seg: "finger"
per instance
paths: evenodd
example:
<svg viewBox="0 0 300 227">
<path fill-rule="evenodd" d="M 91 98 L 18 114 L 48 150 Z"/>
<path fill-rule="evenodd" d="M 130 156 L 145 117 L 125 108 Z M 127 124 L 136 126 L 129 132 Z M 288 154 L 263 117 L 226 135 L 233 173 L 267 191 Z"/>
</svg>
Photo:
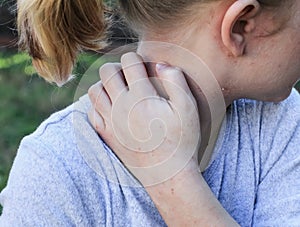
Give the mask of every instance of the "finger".
<svg viewBox="0 0 300 227">
<path fill-rule="evenodd" d="M 106 125 L 104 119 L 101 115 L 101 114 L 98 113 L 95 108 L 92 108 L 88 113 L 88 117 L 90 122 L 95 130 L 101 135 L 104 130 L 106 129 Z"/>
<path fill-rule="evenodd" d="M 105 117 L 105 116 L 109 117 L 110 114 L 112 109 L 112 104 L 110 99 L 102 83 L 103 82 L 98 82 L 89 88 L 88 93 L 90 99 L 93 106 L 97 111 Z"/>
<path fill-rule="evenodd" d="M 158 76 L 162 83 L 168 95 L 171 102 L 172 103 L 176 105 L 177 104 L 181 105 L 191 103 L 195 104 L 195 100 L 188 85 L 184 75 L 182 71 L 178 68 L 174 67 L 164 64 L 157 64 L 156 67 L 157 72 Z"/>
<path fill-rule="evenodd" d="M 120 63 L 107 63 L 101 67 L 99 71 L 102 82 L 104 87 L 112 102 L 114 102 L 122 92 L 128 91 L 127 87 L 125 83 L 123 74 L 122 73 L 122 68 Z"/>
<path fill-rule="evenodd" d="M 149 79 L 147 71 L 144 64 L 143 60 L 140 56 L 135 53 L 131 52 L 131 53 L 124 54 L 121 59 L 121 63 L 123 68 L 123 72 L 129 88 L 129 90 L 140 93 L 141 94 L 152 95 L 156 95 L 157 93 L 155 89 Z"/>
</svg>

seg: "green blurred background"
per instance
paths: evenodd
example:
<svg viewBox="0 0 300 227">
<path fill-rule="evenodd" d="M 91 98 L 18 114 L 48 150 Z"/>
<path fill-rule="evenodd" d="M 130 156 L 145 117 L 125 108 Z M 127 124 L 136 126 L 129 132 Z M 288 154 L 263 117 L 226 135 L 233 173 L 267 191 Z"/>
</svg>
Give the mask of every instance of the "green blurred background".
<svg viewBox="0 0 300 227">
<path fill-rule="evenodd" d="M 72 103 L 75 90 L 82 73 L 99 57 L 95 54 L 82 54 L 79 58 L 77 65 L 74 71 L 78 77 L 63 87 L 59 88 L 46 82 L 35 74 L 28 55 L 16 52 L 12 50 L 2 50 L 0 53 L 0 192 L 6 184 L 7 178 L 12 162 L 21 139 L 23 137 L 34 131 L 37 126 L 52 113 L 63 108 Z"/>
<path fill-rule="evenodd" d="M 6 1 L 0 0 L 0 191 L 5 187 L 10 169 L 21 139 L 35 130 L 38 125 L 52 113 L 65 107 L 73 102 L 74 93 L 78 83 L 82 75 L 94 61 L 98 59 L 100 55 L 93 53 L 85 53 L 81 54 L 75 67 L 74 74 L 78 77 L 61 88 L 47 83 L 36 75 L 29 56 L 24 53 L 18 53 L 16 45 L 15 17 L 13 7 L 14 1 Z M 119 28 L 117 24 L 114 31 L 117 38 L 115 41 L 120 41 L 116 45 L 122 44 L 121 40 L 128 36 L 124 28 Z M 300 89 L 300 83 L 297 88 Z"/>
</svg>

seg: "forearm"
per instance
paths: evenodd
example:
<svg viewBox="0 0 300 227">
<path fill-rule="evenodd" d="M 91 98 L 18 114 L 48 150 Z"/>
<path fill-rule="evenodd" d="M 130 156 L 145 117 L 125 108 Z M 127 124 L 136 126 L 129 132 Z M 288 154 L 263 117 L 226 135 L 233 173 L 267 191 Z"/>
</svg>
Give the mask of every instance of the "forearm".
<svg viewBox="0 0 300 227">
<path fill-rule="evenodd" d="M 221 205 L 215 197 L 200 173 L 194 168 L 187 167 L 171 179 L 158 185 L 145 188 L 154 202 L 163 218 L 168 226 L 239 226 Z"/>
</svg>

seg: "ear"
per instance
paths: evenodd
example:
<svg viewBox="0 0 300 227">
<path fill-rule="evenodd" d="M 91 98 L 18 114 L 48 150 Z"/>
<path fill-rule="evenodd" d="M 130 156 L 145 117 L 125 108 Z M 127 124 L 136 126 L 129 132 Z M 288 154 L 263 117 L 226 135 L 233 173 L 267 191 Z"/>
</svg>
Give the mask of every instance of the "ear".
<svg viewBox="0 0 300 227">
<path fill-rule="evenodd" d="M 251 32 L 255 27 L 255 16 L 259 13 L 260 9 L 260 5 L 257 0 L 236 0 L 228 9 L 226 12 L 222 22 L 221 35 L 223 43 L 227 48 L 235 57 L 243 55 L 245 49 L 246 43 L 245 34 Z"/>
</svg>

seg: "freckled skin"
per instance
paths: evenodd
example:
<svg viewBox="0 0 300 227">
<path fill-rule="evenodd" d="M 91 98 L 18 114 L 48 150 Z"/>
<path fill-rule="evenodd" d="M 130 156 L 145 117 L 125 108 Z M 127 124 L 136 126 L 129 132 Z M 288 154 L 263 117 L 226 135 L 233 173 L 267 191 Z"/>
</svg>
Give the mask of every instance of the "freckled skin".
<svg viewBox="0 0 300 227">
<path fill-rule="evenodd" d="M 255 5 L 256 1 L 221 1 L 213 5 L 220 10 L 211 10 L 206 16 L 210 21 L 202 21 L 188 26 L 188 32 L 177 40 L 168 33 L 169 37 L 158 36 L 159 40 L 154 39 L 158 38 L 145 33 L 138 52 L 146 61 L 161 62 L 167 62 L 188 72 L 196 79 L 204 75 L 196 62 L 191 63 L 192 58 L 188 57 L 184 58 L 172 49 L 168 48 L 156 49 L 143 47 L 143 42 L 150 41 L 166 42 L 171 40 L 182 47 L 203 60 L 215 77 L 221 88 L 227 105 L 236 99 L 245 98 L 276 102 L 284 99 L 290 94 L 292 86 L 299 78 L 300 66 L 298 62 L 300 58 L 300 17 L 291 16 L 288 21 L 283 23 L 281 19 L 274 16 L 274 11 L 259 11 L 260 7 L 254 7 L 255 11 L 253 15 L 246 14 L 238 6 L 246 7 Z M 183 169 L 169 179 L 159 184 L 145 187 L 162 215 L 169 225 L 174 225 L 189 226 L 192 224 L 206 226 L 215 221 L 214 226 L 238 226 L 215 198 L 198 169 L 197 159 L 194 155 Z M 204 135 L 209 135 L 208 131 L 210 120 L 204 112 L 208 109 L 206 101 L 200 88 L 187 77 L 188 84 L 195 98 L 195 102 L 200 108 L 201 131 Z M 184 126 L 188 126 L 188 130 L 183 134 L 185 145 L 183 152 L 188 151 L 187 147 L 190 143 L 189 139 L 199 128 L 195 129 L 194 133 L 190 133 L 193 123 L 186 120 Z M 138 160 L 144 166 L 154 160 L 159 160 L 157 153 L 152 153 L 150 159 L 138 155 L 134 158 L 128 160 L 132 161 Z M 171 144 L 175 141 L 170 137 L 165 143 L 167 150 L 158 149 L 158 152 L 167 152 L 174 149 Z M 300 1 L 295 1 L 293 10 L 300 13 Z M 201 146 L 207 142 L 202 136 Z M 172 132 L 181 130 L 175 127 Z M 171 125 L 176 124 L 175 117 Z M 291 12 L 282 9 L 286 14 Z M 239 30 L 233 29 L 236 24 Z M 227 21 L 223 17 L 228 14 Z M 143 119 L 145 115 L 137 115 Z M 118 147 L 112 147 L 116 152 Z M 190 119 L 189 115 L 185 116 Z M 164 120 L 168 122 L 168 118 Z M 223 35 L 224 26 L 225 30 Z"/>
</svg>

